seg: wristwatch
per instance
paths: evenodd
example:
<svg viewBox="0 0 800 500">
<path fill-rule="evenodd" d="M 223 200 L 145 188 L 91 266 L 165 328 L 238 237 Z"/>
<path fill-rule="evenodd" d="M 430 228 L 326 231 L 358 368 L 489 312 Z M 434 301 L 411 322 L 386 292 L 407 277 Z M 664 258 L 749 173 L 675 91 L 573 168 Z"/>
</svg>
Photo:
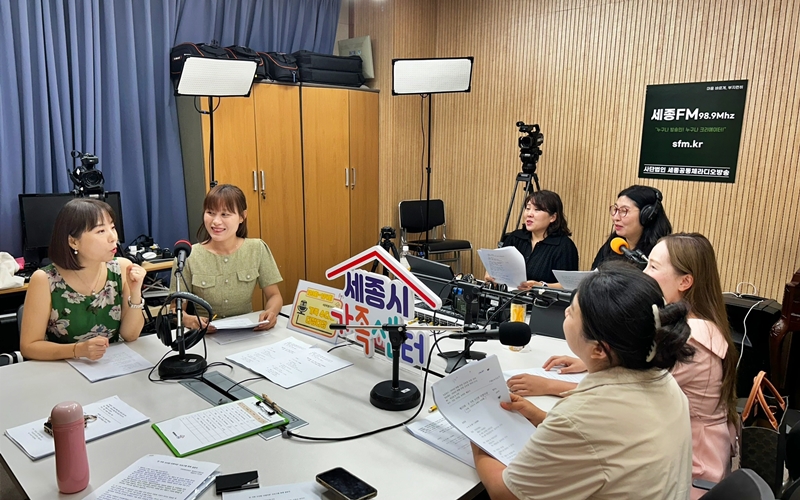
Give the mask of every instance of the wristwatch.
<svg viewBox="0 0 800 500">
<path fill-rule="evenodd" d="M 546 282 L 542 281 L 541 287 L 547 288 L 548 286 L 548 284 Z"/>
<path fill-rule="evenodd" d="M 131 302 L 131 298 L 129 295 L 127 302 L 129 308 L 143 310 L 144 308 L 144 299 L 142 298 L 140 303 L 138 304 L 134 304 Z"/>
</svg>

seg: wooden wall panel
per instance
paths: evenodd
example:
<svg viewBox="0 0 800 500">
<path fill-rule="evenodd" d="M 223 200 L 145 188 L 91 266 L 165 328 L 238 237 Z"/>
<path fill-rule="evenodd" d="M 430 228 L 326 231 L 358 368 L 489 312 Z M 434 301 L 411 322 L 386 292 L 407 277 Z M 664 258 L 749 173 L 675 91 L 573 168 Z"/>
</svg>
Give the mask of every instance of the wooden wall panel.
<svg viewBox="0 0 800 500">
<path fill-rule="evenodd" d="M 740 280 L 754 283 L 763 295 L 781 300 L 783 284 L 800 265 L 800 186 L 799 162 L 800 70 L 800 3 L 794 1 L 698 0 L 538 0 L 463 0 L 355 2 L 353 19 L 355 35 L 372 34 L 375 57 L 379 69 L 375 84 L 381 91 L 381 222 L 397 226 L 396 207 L 398 201 L 419 195 L 420 112 L 412 97 L 391 97 L 391 57 L 475 56 L 472 93 L 433 96 L 433 196 L 446 200 L 449 235 L 472 240 L 474 247 L 494 247 L 501 230 L 515 177 L 520 170 L 515 122 L 539 123 L 546 138 L 537 171 L 543 188 L 560 192 L 580 255 L 581 269 L 587 269 L 612 226 L 605 210 L 620 190 L 634 183 L 653 185 L 664 192 L 666 209 L 676 231 L 697 231 L 707 235 L 715 246 L 724 288 L 731 291 Z M 637 179 L 646 85 L 720 80 L 745 79 L 750 81 L 735 185 L 660 180 Z M 476 274 L 483 272 L 477 259 Z"/>
</svg>

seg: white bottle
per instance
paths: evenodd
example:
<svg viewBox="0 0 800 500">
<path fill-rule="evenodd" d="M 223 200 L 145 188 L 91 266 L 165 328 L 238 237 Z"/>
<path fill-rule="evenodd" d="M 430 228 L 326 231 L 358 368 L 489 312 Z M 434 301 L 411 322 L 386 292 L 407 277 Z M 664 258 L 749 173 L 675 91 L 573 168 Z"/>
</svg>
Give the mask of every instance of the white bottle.
<svg viewBox="0 0 800 500">
<path fill-rule="evenodd" d="M 410 265 L 408 261 L 407 256 L 409 252 L 409 248 L 406 244 L 402 247 L 402 251 L 400 257 L 400 262 L 403 267 L 410 271 Z"/>
</svg>

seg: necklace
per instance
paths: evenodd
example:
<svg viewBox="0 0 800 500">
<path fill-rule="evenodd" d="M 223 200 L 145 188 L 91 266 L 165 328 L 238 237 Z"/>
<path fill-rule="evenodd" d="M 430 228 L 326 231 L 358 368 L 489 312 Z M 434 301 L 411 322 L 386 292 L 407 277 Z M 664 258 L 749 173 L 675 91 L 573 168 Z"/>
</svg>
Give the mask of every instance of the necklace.
<svg viewBox="0 0 800 500">
<path fill-rule="evenodd" d="M 91 289 L 90 295 L 96 295 L 95 289 L 103 274 L 101 267 L 100 271 L 94 281 L 92 286 L 88 286 L 90 285 L 79 275 L 77 271 L 72 271 L 75 275 L 86 287 Z"/>
</svg>

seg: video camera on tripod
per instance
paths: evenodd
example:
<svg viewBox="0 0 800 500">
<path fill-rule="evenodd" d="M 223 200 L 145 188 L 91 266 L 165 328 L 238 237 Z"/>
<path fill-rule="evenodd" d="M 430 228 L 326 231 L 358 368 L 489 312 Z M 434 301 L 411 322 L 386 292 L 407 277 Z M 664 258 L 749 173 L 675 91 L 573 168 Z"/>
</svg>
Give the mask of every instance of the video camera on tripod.
<svg viewBox="0 0 800 500">
<path fill-rule="evenodd" d="M 520 133 L 527 134 L 518 138 L 518 144 L 520 151 L 519 157 L 522 163 L 522 169 L 523 173 L 534 174 L 536 170 L 536 165 L 542 153 L 540 146 L 544 143 L 544 136 L 541 132 L 539 124 L 528 125 L 519 120 L 516 124 Z"/>
<path fill-rule="evenodd" d="M 80 159 L 81 165 L 75 165 L 72 171 L 67 169 L 70 178 L 74 184 L 73 194 L 76 196 L 84 196 L 92 194 L 102 194 L 105 192 L 104 185 L 104 178 L 102 172 L 96 169 L 96 165 L 99 163 L 99 159 L 96 155 L 73 150 L 70 155 L 75 159 Z"/>
</svg>

